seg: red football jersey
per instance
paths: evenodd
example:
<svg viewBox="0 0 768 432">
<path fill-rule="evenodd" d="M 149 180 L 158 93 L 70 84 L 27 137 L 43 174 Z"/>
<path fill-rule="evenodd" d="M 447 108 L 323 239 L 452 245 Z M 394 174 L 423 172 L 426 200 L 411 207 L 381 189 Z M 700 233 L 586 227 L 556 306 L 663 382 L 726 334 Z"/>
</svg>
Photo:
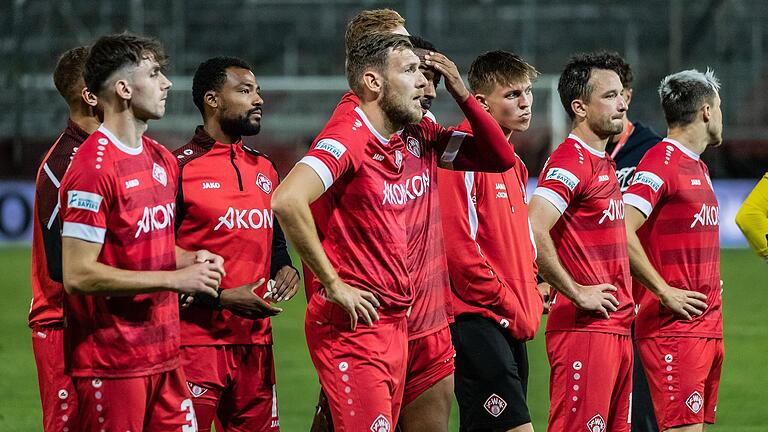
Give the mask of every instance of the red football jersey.
<svg viewBox="0 0 768 432">
<path fill-rule="evenodd" d="M 669 310 L 661 305 L 657 297 L 636 280 L 634 286 L 634 298 L 638 304 L 635 331 L 636 338 L 663 336 L 690 336 L 710 338 L 722 338 L 722 307 L 720 283 L 719 240 L 719 207 L 708 173 L 707 167 L 698 155 L 674 140 L 667 138 L 648 151 L 637 168 L 633 181 L 624 197 L 625 203 L 637 208 L 648 218 L 637 233 L 651 263 L 670 286 L 700 292 L 707 295 L 707 308 L 701 316 L 694 316 L 692 320 L 680 319 Z"/>
<path fill-rule="evenodd" d="M 630 335 L 630 323 L 634 317 L 623 202 L 613 160 L 605 153 L 592 149 L 572 133 L 551 155 L 540 175 L 538 185 L 534 193 L 548 201 L 563 214 L 550 232 L 561 263 L 577 283 L 584 285 L 610 283 L 619 290 L 613 293 L 619 303 L 618 310 L 612 313 L 610 319 L 605 319 L 594 312 L 578 309 L 567 297 L 556 294 L 551 305 L 546 331 L 592 331 Z"/>
<path fill-rule="evenodd" d="M 379 313 L 381 317 L 402 317 L 413 301 L 412 285 L 406 266 L 407 251 L 404 209 L 409 198 L 403 178 L 403 160 L 405 148 L 401 140 L 390 141 L 375 130 L 361 109 L 357 108 L 347 114 L 331 119 L 310 150 L 299 162 L 312 168 L 321 179 L 327 191 L 311 205 L 317 231 L 325 252 L 341 279 L 351 286 L 374 293 L 382 304 Z M 313 293 L 321 289 L 320 280 L 307 278 L 308 292 Z"/>
<path fill-rule="evenodd" d="M 31 281 L 33 297 L 28 320 L 30 327 L 39 326 L 64 326 L 63 300 L 64 292 L 61 272 L 61 223 L 59 219 L 59 186 L 75 152 L 89 135 L 70 120 L 65 130 L 59 137 L 44 158 L 37 173 L 34 207 Z"/>
<path fill-rule="evenodd" d="M 62 236 L 103 244 L 98 262 L 125 270 L 146 271 L 174 270 L 176 266 L 175 255 L 174 224 L 178 171 L 176 161 L 170 152 L 153 140 L 143 136 L 139 148 L 127 147 L 102 125 L 79 148 L 61 184 L 61 194 L 63 229 Z M 66 296 L 67 325 L 66 329 L 68 370 L 72 376 L 116 378 L 144 376 L 171 370 L 179 366 L 179 318 L 178 297 L 174 292 L 162 291 L 131 296 L 107 296 L 73 295 Z"/>
<path fill-rule="evenodd" d="M 274 221 L 271 205 L 272 192 L 278 183 L 278 174 L 272 162 L 264 155 L 239 142 L 234 144 L 222 144 L 209 137 L 202 127 L 198 127 L 195 135 L 189 143 L 174 151 L 180 166 L 179 192 L 177 199 L 177 245 L 186 250 L 206 249 L 223 257 L 227 276 L 221 280 L 221 289 L 233 288 L 265 278 L 265 283 L 256 291 L 262 297 L 267 293 L 267 282 L 270 278 L 271 250 Z M 226 310 L 216 310 L 193 306 L 181 311 L 182 345 L 259 344 L 272 344 L 271 324 L 269 318 L 254 320 L 241 318 Z"/>
</svg>

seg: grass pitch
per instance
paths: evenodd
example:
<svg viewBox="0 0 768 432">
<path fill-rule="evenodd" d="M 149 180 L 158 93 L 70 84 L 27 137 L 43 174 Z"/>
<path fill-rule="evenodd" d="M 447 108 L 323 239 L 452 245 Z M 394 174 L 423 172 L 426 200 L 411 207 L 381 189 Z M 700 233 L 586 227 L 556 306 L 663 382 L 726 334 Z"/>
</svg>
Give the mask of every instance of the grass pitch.
<svg viewBox="0 0 768 432">
<path fill-rule="evenodd" d="M 725 282 L 723 294 L 726 354 L 718 406 L 718 423 L 708 431 L 768 432 L 768 370 L 765 366 L 768 351 L 768 267 L 746 250 L 723 250 L 722 255 L 722 278 Z M 28 248 L 5 248 L 0 250 L 0 392 L 0 432 L 29 432 L 42 430 L 36 371 L 31 349 L 31 337 L 26 321 L 31 295 L 29 277 L 30 261 Z M 319 387 L 307 350 L 303 332 L 304 297 L 301 293 L 286 305 L 283 314 L 273 321 L 281 429 L 288 432 L 309 430 Z M 531 369 L 529 389 L 529 403 L 536 431 L 545 431 L 548 408 L 548 367 L 544 347 L 543 322 L 539 335 L 529 346 Z M 452 431 L 458 430 L 457 413 L 454 405 L 451 426 Z"/>
</svg>

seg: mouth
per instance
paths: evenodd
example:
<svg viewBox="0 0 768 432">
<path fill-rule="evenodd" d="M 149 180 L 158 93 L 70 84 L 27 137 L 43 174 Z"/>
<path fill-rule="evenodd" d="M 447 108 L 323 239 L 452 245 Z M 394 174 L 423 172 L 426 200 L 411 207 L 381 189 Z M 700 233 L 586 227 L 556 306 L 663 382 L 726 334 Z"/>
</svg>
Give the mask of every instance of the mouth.
<svg viewBox="0 0 768 432">
<path fill-rule="evenodd" d="M 531 117 L 531 113 L 529 112 L 527 112 L 520 115 L 520 118 L 524 120 L 529 120 Z"/>
<path fill-rule="evenodd" d="M 262 115 L 262 109 L 260 108 L 256 109 L 249 112 L 249 117 L 256 117 L 257 119 L 261 119 Z"/>
</svg>

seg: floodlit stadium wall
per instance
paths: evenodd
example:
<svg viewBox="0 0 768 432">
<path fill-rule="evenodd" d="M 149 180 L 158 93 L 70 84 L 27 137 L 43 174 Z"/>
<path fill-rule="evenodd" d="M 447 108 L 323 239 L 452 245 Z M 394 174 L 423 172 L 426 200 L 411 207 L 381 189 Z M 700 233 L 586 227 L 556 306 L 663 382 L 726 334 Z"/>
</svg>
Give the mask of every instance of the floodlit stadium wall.
<svg viewBox="0 0 768 432">
<path fill-rule="evenodd" d="M 33 219 L 34 183 L 30 181 L 0 181 L 0 246 L 17 245 L 31 245 Z M 723 180 L 713 180 L 714 189 L 720 205 L 719 217 L 720 221 L 720 238 L 722 247 L 733 248 L 748 247 L 746 242 L 734 221 L 737 212 L 741 204 L 755 185 L 755 181 L 749 180 Z M 536 179 L 531 179 L 528 184 L 528 196 L 530 197 L 536 185 Z"/>
</svg>

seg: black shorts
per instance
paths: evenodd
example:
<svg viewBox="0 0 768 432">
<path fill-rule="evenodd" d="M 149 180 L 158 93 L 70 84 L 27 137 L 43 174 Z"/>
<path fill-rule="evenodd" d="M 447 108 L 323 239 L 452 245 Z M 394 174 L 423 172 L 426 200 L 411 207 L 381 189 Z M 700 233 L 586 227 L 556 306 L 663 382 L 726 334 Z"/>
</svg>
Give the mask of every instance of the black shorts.
<svg viewBox="0 0 768 432">
<path fill-rule="evenodd" d="M 455 392 L 459 407 L 460 431 L 503 431 L 531 422 L 530 415 L 527 405 L 527 389 L 529 369 L 526 344 L 514 339 L 492 320 L 474 314 L 467 314 L 456 317 L 456 322 L 450 326 L 456 354 L 455 365 Z"/>
</svg>

